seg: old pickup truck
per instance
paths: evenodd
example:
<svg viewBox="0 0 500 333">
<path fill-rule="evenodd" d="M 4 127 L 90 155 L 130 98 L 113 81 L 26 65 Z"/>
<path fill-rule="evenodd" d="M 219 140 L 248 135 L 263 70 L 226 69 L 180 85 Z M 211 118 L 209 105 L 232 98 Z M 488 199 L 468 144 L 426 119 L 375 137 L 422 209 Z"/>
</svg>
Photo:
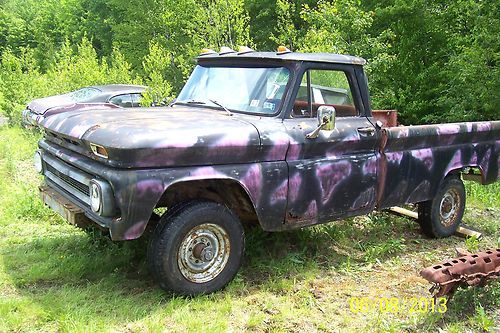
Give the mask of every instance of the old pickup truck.
<svg viewBox="0 0 500 333">
<path fill-rule="evenodd" d="M 162 288 L 175 293 L 190 295 L 213 292 L 225 286 L 236 274 L 241 264 L 245 241 L 243 224 L 254 222 L 267 231 L 281 231 L 324 223 L 408 203 L 417 203 L 421 230 L 430 237 L 450 236 L 460 224 L 464 211 L 466 197 L 462 180 L 463 173 L 485 185 L 499 180 L 500 121 L 492 121 L 388 127 L 373 118 L 363 59 L 344 55 L 295 53 L 283 48 L 276 52 L 257 52 L 244 48 L 239 52 L 226 49 L 218 54 L 208 49 L 197 58 L 197 65 L 176 100 L 167 107 L 137 110 L 125 113 L 119 111 L 73 112 L 53 116 L 42 121 L 44 136 L 35 155 L 35 168 L 45 176 L 39 192 L 46 204 L 76 225 L 94 224 L 107 231 L 113 240 L 133 240 L 151 230 L 148 246 L 148 261 L 152 274 Z"/>
</svg>

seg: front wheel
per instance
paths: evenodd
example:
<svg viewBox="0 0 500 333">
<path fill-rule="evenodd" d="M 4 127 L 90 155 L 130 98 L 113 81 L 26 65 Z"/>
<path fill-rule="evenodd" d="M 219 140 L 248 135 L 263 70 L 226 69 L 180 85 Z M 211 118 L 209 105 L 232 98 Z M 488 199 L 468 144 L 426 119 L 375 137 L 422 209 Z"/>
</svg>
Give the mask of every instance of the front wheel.
<svg viewBox="0 0 500 333">
<path fill-rule="evenodd" d="M 239 220 L 226 206 L 214 202 L 200 201 L 195 201 L 170 214 L 164 214 L 150 242 L 148 249 L 148 259 L 150 268 L 154 277 L 163 289 L 179 294 L 186 295 L 206 294 L 221 289 L 234 278 L 240 266 L 244 250 L 244 230 Z"/>
<path fill-rule="evenodd" d="M 447 176 L 441 183 L 435 197 L 431 200 L 424 202 L 418 204 L 419 215 L 419 223 L 424 234 L 430 237 L 439 238 L 451 236 L 457 229 L 461 222 L 465 210 L 466 196 L 464 185 L 461 179 L 456 176 Z"/>
</svg>

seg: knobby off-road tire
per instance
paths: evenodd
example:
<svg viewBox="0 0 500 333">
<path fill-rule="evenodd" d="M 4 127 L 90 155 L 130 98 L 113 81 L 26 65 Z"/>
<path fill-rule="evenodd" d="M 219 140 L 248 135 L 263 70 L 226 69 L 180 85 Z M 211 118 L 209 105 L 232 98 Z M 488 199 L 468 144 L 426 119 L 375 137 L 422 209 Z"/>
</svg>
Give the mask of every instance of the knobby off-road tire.
<svg viewBox="0 0 500 333">
<path fill-rule="evenodd" d="M 448 237 L 455 233 L 461 222 L 464 212 L 466 201 L 466 195 L 464 185 L 459 176 L 452 175 L 445 178 L 441 183 L 435 197 L 431 200 L 425 202 L 419 203 L 418 208 L 419 223 L 423 233 L 430 237 L 437 238 Z"/>
<path fill-rule="evenodd" d="M 182 295 L 194 295 L 211 293 L 224 287 L 233 279 L 241 265 L 244 249 L 245 240 L 243 227 L 234 213 L 222 204 L 208 201 L 194 201 L 173 208 L 162 217 L 148 245 L 148 261 L 151 272 L 161 288 L 169 292 Z"/>
</svg>

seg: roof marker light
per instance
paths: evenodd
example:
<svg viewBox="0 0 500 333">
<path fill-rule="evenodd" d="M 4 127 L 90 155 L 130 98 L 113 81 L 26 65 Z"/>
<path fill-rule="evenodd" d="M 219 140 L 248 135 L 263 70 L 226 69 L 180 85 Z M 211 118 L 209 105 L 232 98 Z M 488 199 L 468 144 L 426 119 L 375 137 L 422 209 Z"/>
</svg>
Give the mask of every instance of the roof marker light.
<svg viewBox="0 0 500 333">
<path fill-rule="evenodd" d="M 241 55 L 239 54 L 244 54 L 254 52 L 254 50 L 246 46 L 240 46 L 238 50 L 238 54 Z"/>
<path fill-rule="evenodd" d="M 228 47 L 224 46 L 222 46 L 219 52 L 219 55 L 223 55 L 231 53 L 235 53 L 237 52 L 232 49 Z"/>
<path fill-rule="evenodd" d="M 202 56 L 212 54 L 217 54 L 214 50 L 207 48 L 203 48 L 200 53 L 199 56 Z"/>
<path fill-rule="evenodd" d="M 291 49 L 290 51 L 287 47 L 281 45 L 279 46 L 278 46 L 277 50 L 277 54 L 279 55 L 289 53 L 291 53 Z"/>
</svg>

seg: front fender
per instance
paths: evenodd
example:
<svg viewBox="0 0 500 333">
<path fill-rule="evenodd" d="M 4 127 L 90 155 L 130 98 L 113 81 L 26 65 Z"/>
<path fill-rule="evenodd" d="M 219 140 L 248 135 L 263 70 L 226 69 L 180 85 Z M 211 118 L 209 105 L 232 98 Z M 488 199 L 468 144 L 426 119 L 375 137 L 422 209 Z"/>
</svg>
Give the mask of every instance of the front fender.
<svg viewBox="0 0 500 333">
<path fill-rule="evenodd" d="M 174 185 L 184 182 L 196 180 L 232 180 L 242 187 L 250 199 L 260 224 L 264 230 L 280 230 L 284 220 L 288 186 L 288 176 L 285 162 L 266 162 L 260 163 L 229 165 L 163 169 L 159 170 L 146 170 L 128 171 L 128 175 L 122 175 L 110 181 L 114 184 L 117 203 L 121 211 L 121 217 L 111 224 L 110 231 L 113 239 L 134 239 L 140 237 L 144 231 L 154 209 L 165 192 Z"/>
</svg>

